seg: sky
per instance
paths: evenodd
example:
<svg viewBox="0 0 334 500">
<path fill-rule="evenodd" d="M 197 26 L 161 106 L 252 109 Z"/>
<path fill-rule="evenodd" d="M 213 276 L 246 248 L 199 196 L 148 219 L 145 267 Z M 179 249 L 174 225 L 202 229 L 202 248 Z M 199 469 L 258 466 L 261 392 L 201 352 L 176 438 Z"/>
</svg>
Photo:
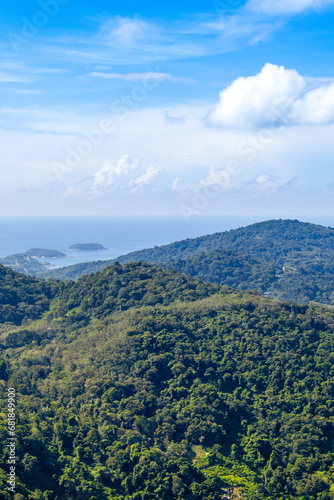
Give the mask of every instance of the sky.
<svg viewBox="0 0 334 500">
<path fill-rule="evenodd" d="M 229 0 L 152 2 L 148 0 L 115 2 L 104 0 L 85 2 L 74 0 L 18 0 L 14 3 L 2 0 L 0 7 L 1 51 L 0 86 L 0 148 L 1 152 L 0 215 L 180 215 L 187 218 L 205 215 L 332 215 L 334 207 L 334 0 Z"/>
</svg>

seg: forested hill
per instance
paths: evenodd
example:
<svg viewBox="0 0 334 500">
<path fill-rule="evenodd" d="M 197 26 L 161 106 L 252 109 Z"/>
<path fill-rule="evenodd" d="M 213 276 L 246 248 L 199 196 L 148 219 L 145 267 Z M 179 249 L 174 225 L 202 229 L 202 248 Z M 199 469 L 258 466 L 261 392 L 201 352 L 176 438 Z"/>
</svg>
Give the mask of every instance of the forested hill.
<svg viewBox="0 0 334 500">
<path fill-rule="evenodd" d="M 330 250 L 334 248 L 334 229 L 318 225 L 301 222 L 297 220 L 285 220 L 281 219 L 267 221 L 233 230 L 181 241 L 160 247 L 131 253 L 117 258 L 122 263 L 132 261 L 145 261 L 155 263 L 162 263 L 196 254 L 218 250 L 236 250 L 240 252 L 248 253 L 271 262 L 275 262 L 279 265 L 284 265 L 285 259 L 292 254 L 304 251 L 319 251 Z"/>
<path fill-rule="evenodd" d="M 147 264 L 131 263 L 123 266 L 116 264 L 93 276 L 84 276 L 76 282 L 52 282 L 52 295 L 44 312 L 38 311 L 39 320 L 26 316 L 20 325 L 0 319 L 0 384 L 5 395 L 6 387 L 15 387 L 17 423 L 17 486 L 15 500 L 220 500 L 228 498 L 232 500 L 328 500 L 334 498 L 334 407 L 333 403 L 334 315 L 332 308 L 281 303 L 260 296 L 209 284 Z M 1 460 L 0 479 L 0 496 L 5 500 L 14 498 L 7 490 L 6 444 L 7 440 L 6 402 L 3 398 L 0 419 Z M 18 300 L 25 285 L 31 296 L 43 296 L 46 283 L 26 278 L 9 271 L 1 284 L 16 290 Z"/>
<path fill-rule="evenodd" d="M 117 258 L 120 263 L 135 261 L 142 261 L 162 265 L 166 267 L 206 281 L 245 290 L 255 289 L 270 297 L 302 303 L 313 301 L 328 304 L 334 304 L 334 229 L 293 220 L 272 220 L 229 231 L 182 241 L 159 247 L 131 253 Z M 84 274 L 101 270 L 115 261 L 98 261 L 64 268 L 49 272 L 44 276 L 52 276 L 64 279 L 76 279 Z"/>
<path fill-rule="evenodd" d="M 5 267 L 0 264 L 0 323 L 9 322 L 18 325 L 39 318 L 43 313 L 49 309 L 51 301 L 59 291 L 59 285 L 56 280 L 50 280 L 47 282 L 23 275 Z"/>
</svg>

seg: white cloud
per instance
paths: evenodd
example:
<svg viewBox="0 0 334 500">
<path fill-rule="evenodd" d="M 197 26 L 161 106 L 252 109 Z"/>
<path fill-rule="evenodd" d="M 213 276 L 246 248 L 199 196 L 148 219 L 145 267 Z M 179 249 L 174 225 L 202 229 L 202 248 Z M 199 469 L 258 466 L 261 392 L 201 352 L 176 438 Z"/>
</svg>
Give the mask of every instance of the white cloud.
<svg viewBox="0 0 334 500">
<path fill-rule="evenodd" d="M 295 102 L 291 110 L 290 116 L 292 123 L 307 124 L 325 124 L 333 122 L 334 118 L 334 83 L 319 86 L 318 88 L 310 90 L 302 97 Z"/>
<path fill-rule="evenodd" d="M 15 75 L 15 74 L 1 72 L 0 75 L 0 83 L 28 83 L 35 82 L 37 78 L 33 78 L 24 76 Z"/>
<path fill-rule="evenodd" d="M 334 0 L 250 0 L 246 5 L 246 9 L 252 10 L 258 13 L 262 13 L 270 15 L 282 14 L 285 15 L 294 14 L 302 12 L 309 9 L 323 9 L 329 7 L 334 4 Z"/>
<path fill-rule="evenodd" d="M 160 61 L 199 57 L 229 52 L 239 48 L 244 45 L 255 44 L 268 38 L 273 32 L 284 24 L 281 19 L 269 19 L 261 17 L 246 9 L 239 9 L 232 15 L 224 16 L 223 22 L 217 18 L 217 12 L 168 21 L 162 20 L 154 22 L 136 17 L 131 18 L 118 16 L 102 21 L 93 33 L 71 33 L 67 36 L 59 37 L 48 37 L 47 43 L 42 38 L 37 50 L 45 56 L 61 67 L 48 70 L 72 73 L 76 71 L 77 63 L 94 64 L 96 71 L 123 66 L 152 64 Z M 65 66 L 65 62 L 76 63 L 71 64 L 70 68 Z M 33 46 L 27 46 L 27 50 L 36 50 Z"/>
<path fill-rule="evenodd" d="M 133 192 L 140 190 L 146 185 L 147 185 L 151 184 L 153 180 L 162 170 L 160 167 L 155 165 L 151 164 L 143 175 L 134 180 L 131 180 L 130 183 Z"/>
<path fill-rule="evenodd" d="M 217 14 L 204 14 L 200 17 L 164 22 L 155 22 L 143 20 L 136 17 L 132 18 L 113 17 L 102 24 L 97 35 L 93 35 L 89 41 L 90 51 L 86 50 L 88 42 L 86 38 L 77 41 L 76 45 L 69 45 L 67 39 L 62 43 L 57 42 L 57 54 L 68 60 L 79 59 L 96 64 L 100 67 L 135 64 L 147 64 L 158 61 L 198 57 L 229 52 L 243 45 L 255 44 L 266 39 L 275 30 L 282 26 L 282 22 L 274 19 L 260 19 L 247 9 L 239 9 L 236 14 L 225 17 L 223 21 L 217 20 Z M 48 46 L 43 50 L 49 50 Z"/>
<path fill-rule="evenodd" d="M 111 19 L 103 26 L 102 31 L 111 45 L 119 45 L 123 47 L 128 47 L 133 46 L 141 40 L 147 37 L 152 31 L 152 26 L 146 22 L 137 18 L 125 18 L 119 16 Z"/>
<path fill-rule="evenodd" d="M 188 183 L 184 182 L 179 178 L 174 179 L 172 187 L 172 191 L 178 192 L 184 194 L 194 194 L 205 188 L 210 188 L 214 187 L 220 190 L 218 191 L 223 191 L 231 185 L 232 176 L 229 172 L 229 169 L 217 170 L 213 167 L 210 167 L 208 175 L 200 180 L 196 183 Z"/>
<path fill-rule="evenodd" d="M 186 184 L 179 178 L 175 178 L 172 185 L 172 191 L 178 192 L 182 192 L 181 193 L 186 191 L 189 189 L 187 184 Z"/>
<path fill-rule="evenodd" d="M 263 174 L 256 177 L 254 185 L 260 192 L 266 192 L 266 193 L 275 191 L 282 187 L 286 185 L 287 183 L 285 180 L 278 176 L 275 176 Z"/>
<path fill-rule="evenodd" d="M 334 122 L 334 83 L 321 80 L 309 79 L 303 77 L 295 70 L 285 68 L 270 64 L 266 64 L 259 74 L 247 78 L 243 77 L 237 79 L 227 88 L 221 92 L 219 102 L 209 116 L 209 120 L 214 124 L 229 128 L 252 128 L 273 127 L 281 125 L 325 125 Z"/>
<path fill-rule="evenodd" d="M 191 82 L 192 80 L 181 77 L 177 77 L 167 73 L 150 72 L 142 73 L 131 73 L 125 74 L 115 73 L 95 72 L 91 72 L 88 76 L 97 78 L 115 80 L 119 80 L 135 82 L 147 82 L 151 81 L 159 83 L 165 81 L 169 81 L 181 83 L 186 82 Z"/>
<path fill-rule="evenodd" d="M 103 188 L 112 186 L 115 182 L 115 177 L 125 176 L 137 168 L 138 164 L 137 160 L 133 160 L 127 155 L 123 155 L 116 163 L 112 164 L 108 163 L 103 165 L 103 166 L 99 171 L 94 174 L 94 188 Z"/>
<path fill-rule="evenodd" d="M 229 201 L 234 196 L 243 203 L 243 210 L 247 211 L 247 202 L 251 205 L 255 193 L 262 193 L 262 199 L 268 194 L 269 199 L 276 179 L 290 181 L 295 178 L 311 185 L 318 183 L 324 186 L 332 177 L 334 154 L 333 134 L 334 125 L 281 127 L 274 131 L 272 142 L 264 135 L 264 142 L 259 141 L 261 133 L 245 130 L 208 127 L 203 119 L 211 108 L 194 102 L 186 105 L 134 110 L 127 119 L 115 116 L 115 130 L 111 139 L 93 149 L 92 154 L 83 160 L 79 166 L 64 174 L 63 183 L 59 183 L 51 166 L 54 160 L 65 162 L 66 149 L 70 144 L 74 149 L 82 136 L 78 137 L 83 126 L 91 131 L 104 118 L 103 114 L 97 115 L 96 110 L 86 107 L 86 114 L 71 107 L 59 110 L 64 126 L 63 134 L 59 133 L 58 126 L 50 133 L 37 133 L 26 127 L 26 119 L 30 114 L 48 129 L 51 115 L 55 120 L 54 109 L 45 107 L 40 114 L 37 108 L 8 114 L 1 110 L 6 123 L 11 115 L 17 120 L 9 130 L 1 130 L 0 146 L 4 156 L 0 194 L 12 193 L 11 210 L 16 210 L 13 200 L 24 200 L 28 207 L 42 199 L 38 193 L 45 188 L 45 199 L 51 198 L 49 205 L 53 210 L 87 213 L 88 208 L 102 213 L 105 209 L 115 213 L 136 213 L 145 206 L 164 207 L 165 213 L 178 211 L 179 200 L 193 200 L 197 193 L 216 193 L 217 189 L 209 187 L 221 180 L 224 187 L 223 173 L 233 161 L 240 166 L 239 173 L 230 179 L 230 184 L 219 190 L 219 196 L 209 201 L 209 209 L 218 213 L 229 209 Z M 134 181 L 144 177 L 150 164 L 159 165 L 164 171 L 149 185 L 143 184 L 142 196 L 138 181 L 134 186 Z M 125 173 L 127 163 L 137 163 L 130 158 L 139 158 L 138 167 Z M 19 186 L 27 190 L 20 198 L 13 193 Z M 166 120 L 166 113 L 174 117 L 185 117 L 182 121 Z M 314 90 L 319 88 L 319 80 L 306 83 Z M 250 186 L 259 175 L 260 183 Z M 175 178 L 182 179 L 175 183 L 173 192 L 171 188 Z M 296 205 L 302 195 L 296 193 Z M 331 82 L 322 81 L 321 85 L 329 86 Z M 247 149 L 239 146 L 248 143 Z M 273 193 L 283 192 L 283 187 Z M 66 188 L 72 188 L 65 196 Z"/>
<path fill-rule="evenodd" d="M 135 193 L 141 191 L 143 187 L 152 184 L 154 179 L 163 169 L 157 165 L 151 164 L 144 170 L 139 164 L 138 160 L 131 159 L 129 155 L 122 155 L 120 159 L 117 162 L 104 164 L 101 169 L 95 172 L 93 186 L 87 192 L 90 194 L 96 195 L 103 194 L 104 191 L 108 192 L 108 189 L 117 187 L 118 190 L 124 191 L 131 187 L 130 192 Z M 134 172 L 138 170 L 145 173 L 134 178 Z M 69 195 L 73 195 L 72 191 L 70 191 Z"/>
</svg>

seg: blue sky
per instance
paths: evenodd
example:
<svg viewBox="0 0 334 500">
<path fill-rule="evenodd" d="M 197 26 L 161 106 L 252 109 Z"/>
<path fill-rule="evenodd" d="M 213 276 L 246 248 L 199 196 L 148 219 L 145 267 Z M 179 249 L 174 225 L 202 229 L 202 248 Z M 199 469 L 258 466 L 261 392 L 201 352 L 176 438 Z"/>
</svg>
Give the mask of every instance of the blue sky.
<svg viewBox="0 0 334 500">
<path fill-rule="evenodd" d="M 185 217 L 209 214 L 303 215 L 331 214 L 333 210 L 334 110 L 334 0 L 257 0 L 171 1 L 167 2 L 129 1 L 119 4 L 107 1 L 47 0 L 11 3 L 3 0 L 0 9 L 2 66 L 0 70 L 0 143 L 2 154 L 0 197 L 0 215 L 102 215 L 179 214 Z"/>
</svg>

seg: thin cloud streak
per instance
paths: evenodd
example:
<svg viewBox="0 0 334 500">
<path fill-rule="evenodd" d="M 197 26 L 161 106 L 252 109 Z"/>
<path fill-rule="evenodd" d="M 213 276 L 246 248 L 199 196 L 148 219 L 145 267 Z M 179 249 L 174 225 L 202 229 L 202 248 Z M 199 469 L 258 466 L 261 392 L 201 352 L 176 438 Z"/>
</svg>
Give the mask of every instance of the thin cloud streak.
<svg viewBox="0 0 334 500">
<path fill-rule="evenodd" d="M 166 73 L 149 72 L 143 73 L 131 73 L 125 74 L 115 73 L 97 72 L 93 72 L 88 74 L 89 77 L 104 79 L 109 80 L 119 80 L 135 82 L 142 82 L 151 81 L 158 82 L 169 81 L 177 83 L 193 83 L 194 80 L 176 76 Z"/>
</svg>

